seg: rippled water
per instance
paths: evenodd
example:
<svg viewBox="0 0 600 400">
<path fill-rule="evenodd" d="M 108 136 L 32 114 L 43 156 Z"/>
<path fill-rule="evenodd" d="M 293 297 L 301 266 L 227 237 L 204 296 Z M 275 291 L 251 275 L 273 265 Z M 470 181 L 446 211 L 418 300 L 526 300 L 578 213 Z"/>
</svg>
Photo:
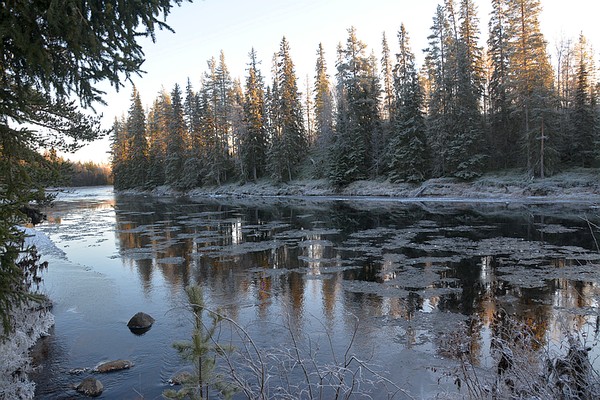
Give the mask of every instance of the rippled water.
<svg viewBox="0 0 600 400">
<path fill-rule="evenodd" d="M 55 304 L 56 325 L 53 334 L 41 344 L 41 371 L 35 376 L 38 398 L 70 398 L 78 396 L 70 387 L 88 375 L 69 375 L 73 368 L 90 368 L 106 360 L 129 359 L 136 365 L 129 370 L 100 376 L 107 398 L 160 398 L 172 375 L 186 366 L 172 347 L 173 341 L 190 338 L 192 327 L 183 289 L 192 283 L 202 286 L 208 307 L 221 309 L 246 329 L 257 345 L 267 349 L 289 349 L 291 327 L 321 346 L 315 353 L 320 363 L 331 363 L 332 353 L 341 358 L 352 341 L 352 352 L 376 365 L 388 378 L 418 398 L 456 390 L 451 380 L 438 379 L 455 365 L 441 346 L 443 336 L 477 320 L 471 340 L 481 366 L 493 364 L 488 345 L 494 332 L 489 328 L 496 312 L 502 308 L 527 324 L 547 343 L 558 342 L 565 326 L 575 327 L 586 340 L 595 341 L 598 335 L 599 259 L 595 237 L 598 210 L 593 204 L 445 203 L 402 203 L 393 201 L 280 198 L 189 200 L 140 196 L 114 196 L 111 188 L 90 188 L 61 193 L 54 207 L 48 210 L 48 222 L 38 227 L 65 254 L 45 249 L 51 266 L 45 277 L 45 289 Z M 154 316 L 156 324 L 143 336 L 135 336 L 125 327 L 129 318 L 140 310 Z"/>
</svg>

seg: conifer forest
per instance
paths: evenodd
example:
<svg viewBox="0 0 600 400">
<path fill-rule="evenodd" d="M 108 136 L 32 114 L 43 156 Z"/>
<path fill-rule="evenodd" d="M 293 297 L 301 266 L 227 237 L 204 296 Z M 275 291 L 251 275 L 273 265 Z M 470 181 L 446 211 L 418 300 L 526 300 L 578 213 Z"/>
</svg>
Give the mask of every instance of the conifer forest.
<svg viewBox="0 0 600 400">
<path fill-rule="evenodd" d="M 423 66 L 417 66 L 409 34 L 402 24 L 393 40 L 382 34 L 382 54 L 371 53 L 354 28 L 347 29 L 347 38 L 338 45 L 335 66 L 328 66 L 322 44 L 316 48 L 313 88 L 302 94 L 290 51 L 290 45 L 284 36 L 272 61 L 269 82 L 261 70 L 261 61 L 254 50 L 250 51 L 244 80 L 231 78 L 223 52 L 209 61 L 198 89 L 190 81 L 159 94 L 147 111 L 143 108 L 139 93 L 134 89 L 128 113 L 114 122 L 112 152 L 116 188 L 150 188 L 166 184 L 181 190 L 233 181 L 271 180 L 276 183 L 300 179 L 328 179 L 334 187 L 365 179 L 388 179 L 393 182 L 419 182 L 432 177 L 453 177 L 468 181 L 488 171 L 516 169 L 541 178 L 566 168 L 595 166 L 598 162 L 598 84 L 591 46 L 583 35 L 557 44 L 557 65 L 553 67 L 538 21 L 542 5 L 539 0 L 493 0 L 489 26 L 481 27 L 474 0 L 462 0 L 439 5 L 432 20 Z M 487 47 L 479 45 L 482 30 L 487 29 Z"/>
</svg>

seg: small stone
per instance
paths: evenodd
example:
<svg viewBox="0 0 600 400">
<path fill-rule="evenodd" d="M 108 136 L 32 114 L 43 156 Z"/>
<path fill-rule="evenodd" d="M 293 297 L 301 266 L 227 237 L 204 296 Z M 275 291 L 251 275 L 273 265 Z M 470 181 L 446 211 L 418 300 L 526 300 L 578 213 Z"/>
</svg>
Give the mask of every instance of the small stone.
<svg viewBox="0 0 600 400">
<path fill-rule="evenodd" d="M 102 394 L 103 390 L 103 385 L 99 380 L 90 377 L 83 380 L 76 388 L 78 392 L 91 397 L 96 397 Z"/>
<path fill-rule="evenodd" d="M 139 334 L 144 333 L 150 329 L 155 320 L 154 318 L 147 314 L 142 312 L 138 312 L 130 319 L 127 325 L 130 330 L 134 333 Z"/>
<path fill-rule="evenodd" d="M 109 372 L 118 371 L 131 368 L 133 364 L 130 360 L 115 360 L 113 361 L 106 362 L 97 366 L 93 371 L 100 373 L 105 373 Z"/>
</svg>

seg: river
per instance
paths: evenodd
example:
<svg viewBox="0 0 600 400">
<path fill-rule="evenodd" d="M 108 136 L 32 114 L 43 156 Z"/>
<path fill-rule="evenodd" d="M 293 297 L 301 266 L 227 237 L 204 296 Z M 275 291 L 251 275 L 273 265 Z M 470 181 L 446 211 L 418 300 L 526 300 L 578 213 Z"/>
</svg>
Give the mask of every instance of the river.
<svg viewBox="0 0 600 400">
<path fill-rule="evenodd" d="M 429 398 L 445 392 L 448 396 L 464 393 L 455 384 L 457 343 L 468 346 L 473 364 L 482 371 L 494 370 L 496 361 L 492 347 L 502 310 L 528 329 L 546 351 L 564 352 L 565 329 L 592 348 L 589 356 L 597 369 L 599 279 L 598 208 L 592 203 L 446 202 L 402 202 L 391 199 L 271 198 L 180 198 L 114 194 L 111 187 L 71 189 L 60 193 L 53 207 L 46 210 L 48 220 L 36 228 L 56 246 L 42 245 L 41 252 L 51 264 L 44 276 L 44 290 L 53 301 L 56 326 L 38 347 L 37 399 L 65 399 L 79 396 L 71 387 L 91 372 L 73 373 L 75 369 L 92 368 L 102 361 L 127 358 L 135 364 L 130 370 L 100 375 L 106 399 L 160 398 L 174 374 L 189 367 L 171 344 L 191 337 L 193 324 L 183 289 L 189 285 L 200 285 L 208 308 L 219 311 L 236 322 L 250 336 L 235 345 L 251 342 L 261 350 L 272 384 L 302 390 L 302 373 L 286 369 L 297 360 L 315 360 L 315 371 L 341 371 L 345 356 L 353 355 L 364 364 L 350 365 L 355 383 L 376 398 L 386 398 L 395 391 L 395 398 Z M 126 328 L 127 320 L 139 310 L 152 315 L 157 321 L 145 335 L 135 335 Z M 231 328 L 223 337 L 233 341 Z M 279 393 L 271 387 L 271 398 Z"/>
</svg>

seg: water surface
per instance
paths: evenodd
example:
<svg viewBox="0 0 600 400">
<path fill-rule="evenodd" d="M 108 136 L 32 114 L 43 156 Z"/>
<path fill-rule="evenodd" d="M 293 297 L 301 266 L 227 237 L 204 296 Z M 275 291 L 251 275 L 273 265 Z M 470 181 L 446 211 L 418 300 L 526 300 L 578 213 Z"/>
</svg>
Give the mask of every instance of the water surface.
<svg viewBox="0 0 600 400">
<path fill-rule="evenodd" d="M 51 266 L 45 277 L 45 288 L 55 304 L 56 325 L 52 336 L 42 342 L 44 358 L 36 378 L 38 398 L 77 398 L 70 386 L 88 376 L 68 374 L 73 368 L 90 368 L 102 361 L 127 358 L 136 364 L 130 370 L 101 376 L 107 398 L 160 398 L 170 376 L 187 366 L 172 347 L 173 341 L 190 338 L 192 327 L 183 289 L 192 283 L 202 286 L 208 307 L 221 310 L 245 328 L 257 345 L 273 354 L 290 348 L 290 332 L 296 332 L 316 345 L 312 354 L 324 366 L 343 356 L 351 342 L 353 354 L 377 367 L 381 373 L 418 399 L 456 390 L 450 379 L 439 379 L 456 364 L 444 346 L 446 336 L 469 325 L 471 346 L 481 367 L 493 366 L 489 345 L 494 332 L 490 327 L 498 310 L 504 310 L 529 326 L 544 344 L 559 343 L 564 327 L 575 329 L 584 339 L 594 343 L 598 336 L 599 260 L 595 226 L 600 223 L 595 204 L 545 204 L 454 202 L 406 202 L 344 199 L 278 198 L 233 199 L 229 198 L 184 199 L 113 195 L 112 188 L 90 188 L 61 193 L 40 229 L 65 253 L 46 251 Z M 137 337 L 126 328 L 127 319 L 140 310 L 155 317 L 157 323 L 145 334 Z M 375 397 L 386 398 L 381 386 L 373 393 Z M 597 360 L 595 347 L 591 359 Z"/>
</svg>

